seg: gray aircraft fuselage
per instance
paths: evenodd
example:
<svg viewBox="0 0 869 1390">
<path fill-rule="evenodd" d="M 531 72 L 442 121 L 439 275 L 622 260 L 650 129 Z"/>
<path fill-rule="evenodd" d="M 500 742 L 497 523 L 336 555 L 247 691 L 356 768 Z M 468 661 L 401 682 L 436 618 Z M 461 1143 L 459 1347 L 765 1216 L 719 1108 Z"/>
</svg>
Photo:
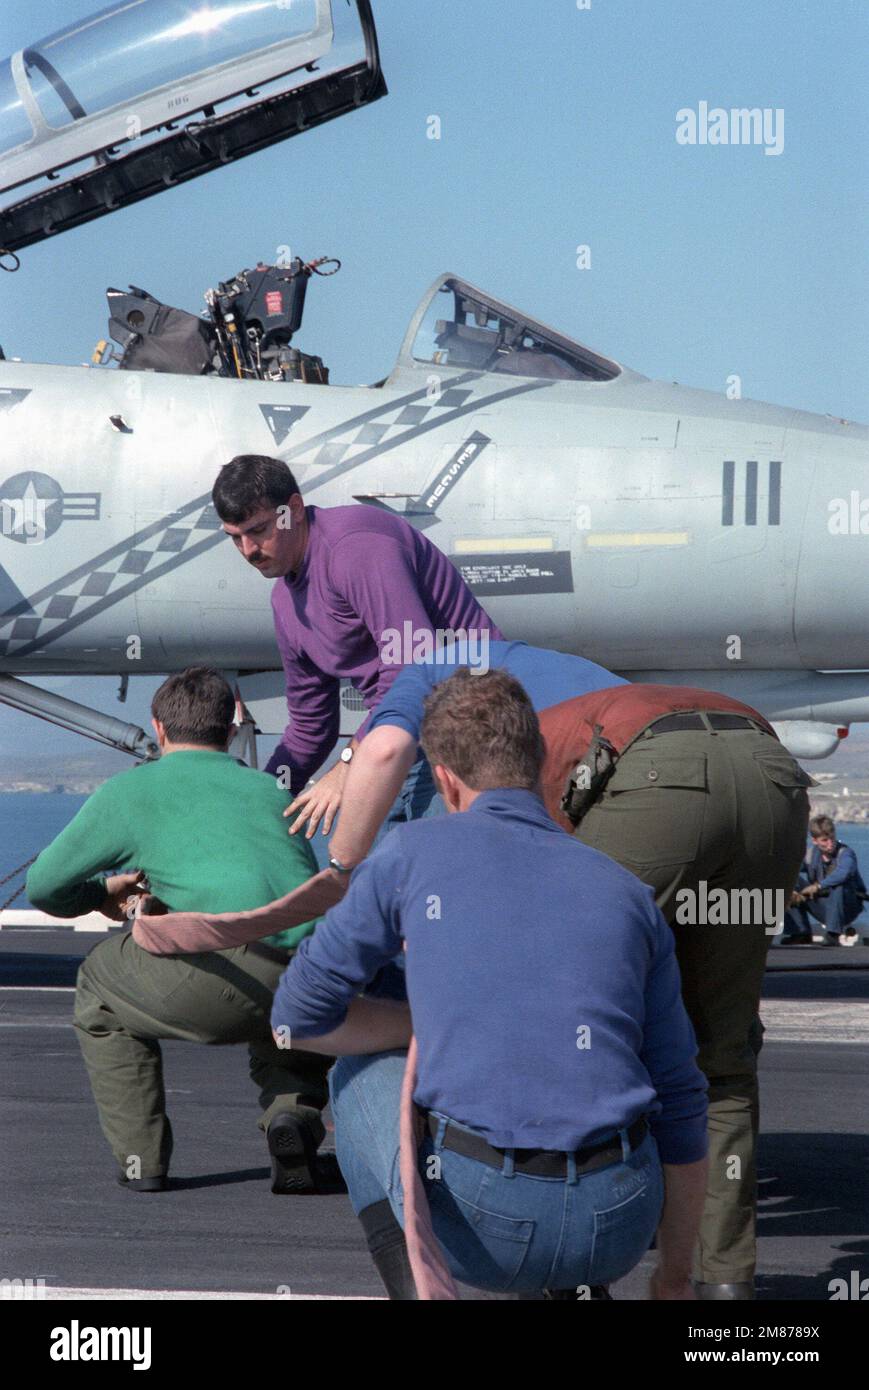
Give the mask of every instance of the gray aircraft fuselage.
<svg viewBox="0 0 869 1390">
<path fill-rule="evenodd" d="M 610 668 L 648 679 L 663 673 L 723 673 L 702 683 L 757 689 L 749 674 L 869 668 L 869 617 L 861 601 L 869 540 L 869 431 L 865 426 L 647 379 L 623 367 L 612 381 L 555 380 L 415 361 L 406 346 L 392 375 L 378 388 L 330 387 L 0 362 L 0 671 L 22 675 L 164 672 L 200 661 L 235 670 L 273 670 L 278 666 L 267 583 L 234 552 L 209 504 L 216 470 L 236 453 L 263 452 L 287 460 L 307 502 L 323 507 L 352 504 L 390 507 L 421 527 L 460 568 L 506 636 L 582 654 Z M 851 688 L 851 717 L 869 717 L 868 676 Z M 866 714 L 853 714 L 855 691 L 864 690 Z"/>
</svg>

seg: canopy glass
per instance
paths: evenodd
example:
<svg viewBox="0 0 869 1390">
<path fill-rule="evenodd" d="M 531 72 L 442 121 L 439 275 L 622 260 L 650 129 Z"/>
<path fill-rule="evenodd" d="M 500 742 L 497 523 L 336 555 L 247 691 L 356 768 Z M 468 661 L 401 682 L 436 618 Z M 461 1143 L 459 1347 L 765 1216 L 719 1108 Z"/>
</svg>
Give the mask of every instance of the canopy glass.
<svg viewBox="0 0 869 1390">
<path fill-rule="evenodd" d="M 565 380 L 610 381 L 621 373 L 619 365 L 453 276 L 446 275 L 439 278 L 424 297 L 411 322 L 398 362 L 406 365 L 423 363 L 465 370 Z"/>
<path fill-rule="evenodd" d="M 16 248 L 240 157 L 385 95 L 370 0 L 116 0 L 115 4 L 24 48 L 0 64 L 0 190 L 22 189 L 18 195 L 0 199 L 0 246 Z M 66 200 L 53 195 L 74 184 L 75 196 Z"/>
</svg>

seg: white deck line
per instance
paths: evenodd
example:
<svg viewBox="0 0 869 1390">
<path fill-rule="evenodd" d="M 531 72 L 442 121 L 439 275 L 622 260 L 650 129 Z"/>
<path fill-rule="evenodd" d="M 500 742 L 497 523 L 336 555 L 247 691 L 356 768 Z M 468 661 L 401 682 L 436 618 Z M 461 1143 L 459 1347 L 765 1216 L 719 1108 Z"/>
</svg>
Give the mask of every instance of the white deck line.
<svg viewBox="0 0 869 1390">
<path fill-rule="evenodd" d="M 84 932 L 106 932 L 113 926 L 119 926 L 123 924 L 112 921 L 99 912 L 94 912 L 75 918 L 59 918 L 46 913 L 31 909 L 22 909 L 8 908 L 0 912 L 0 929 L 50 930 L 61 928 Z"/>
<path fill-rule="evenodd" d="M 869 1002 L 845 1000 L 818 1001 L 808 1000 L 761 1000 L 760 1015 L 765 1028 L 765 1040 L 770 1042 L 835 1043 L 856 1045 L 869 1043 Z M 70 1021 L 18 1021 L 0 1018 L 0 1029 L 33 1028 L 48 1029 L 73 1028 Z M 0 993 L 75 993 L 75 986 L 8 986 L 0 986 Z"/>
<path fill-rule="evenodd" d="M 98 1301 L 174 1301 L 179 1300 L 204 1301 L 387 1301 L 383 1299 L 368 1299 L 363 1296 L 322 1294 L 284 1293 L 260 1293 L 231 1291 L 161 1290 L 128 1288 L 56 1287 L 46 1286 L 28 1299 L 10 1297 L 0 1298 L 0 1307 L 5 1302 L 26 1301 L 34 1302 L 75 1300 Z"/>
<path fill-rule="evenodd" d="M 808 999 L 794 1000 L 761 1000 L 760 1015 L 765 1028 L 765 1041 L 858 1044 L 869 1042 L 869 1002 L 845 1000 L 820 1001 Z"/>
</svg>

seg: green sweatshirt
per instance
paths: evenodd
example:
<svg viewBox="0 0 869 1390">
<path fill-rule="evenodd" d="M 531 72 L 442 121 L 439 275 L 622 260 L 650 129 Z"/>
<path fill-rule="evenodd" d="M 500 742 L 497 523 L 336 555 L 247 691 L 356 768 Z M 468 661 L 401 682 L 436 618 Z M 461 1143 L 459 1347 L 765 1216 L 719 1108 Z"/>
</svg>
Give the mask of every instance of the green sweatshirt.
<svg viewBox="0 0 869 1390">
<path fill-rule="evenodd" d="M 38 908 L 59 917 L 73 917 L 99 909 L 105 897 L 105 872 L 138 869 L 146 873 L 152 892 L 172 911 L 215 913 L 242 911 L 261 907 L 293 890 L 318 871 L 313 852 L 303 837 L 288 835 L 289 821 L 281 816 L 290 800 L 271 775 L 245 767 L 223 752 L 200 749 L 176 751 L 117 775 L 101 786 L 29 869 L 26 888 L 28 899 Z M 284 947 L 294 946 L 315 927 L 313 922 L 263 939 Z"/>
</svg>

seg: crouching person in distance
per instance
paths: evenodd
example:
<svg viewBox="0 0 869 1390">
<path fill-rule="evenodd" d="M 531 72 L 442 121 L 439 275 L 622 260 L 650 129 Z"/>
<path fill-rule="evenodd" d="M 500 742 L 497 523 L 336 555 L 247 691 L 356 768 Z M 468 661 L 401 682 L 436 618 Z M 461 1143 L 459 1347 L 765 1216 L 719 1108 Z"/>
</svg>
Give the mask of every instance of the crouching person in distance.
<svg viewBox="0 0 869 1390">
<path fill-rule="evenodd" d="M 812 817 L 809 826 L 812 843 L 801 867 L 796 889 L 785 919 L 783 943 L 812 944 L 812 920 L 823 924 L 827 944 L 851 946 L 857 944 L 860 935 L 852 924 L 860 915 L 866 895 L 866 886 L 860 873 L 855 853 L 849 846 L 838 840 L 835 822 L 825 814 Z"/>
<path fill-rule="evenodd" d="M 611 860 L 563 833 L 547 813 L 538 793 L 544 749 L 533 706 L 517 681 L 501 670 L 474 676 L 463 669 L 435 689 L 426 702 L 421 742 L 450 814 L 397 827 L 353 873 L 346 896 L 300 946 L 277 991 L 271 1019 L 277 1037 L 289 1032 L 294 1046 L 342 1054 L 329 1079 L 339 1162 L 373 1257 L 391 1299 L 416 1296 L 403 1232 L 404 1204 L 399 1172 L 399 1102 L 411 1024 L 405 1005 L 355 996 L 405 946 L 408 998 L 419 1053 L 414 1098 L 425 1127 L 416 1165 L 429 1201 L 433 1229 L 454 1278 L 495 1291 L 574 1290 L 619 1279 L 638 1263 L 658 1231 L 659 1265 L 653 1281 L 653 1297 L 691 1299 L 691 1261 L 706 1185 L 706 1085 L 694 1061 L 696 1041 L 682 1001 L 672 935 L 646 886 Z"/>
<path fill-rule="evenodd" d="M 317 868 L 309 846 L 286 835 L 282 814 L 288 799 L 272 777 L 241 765 L 226 752 L 236 706 L 232 690 L 218 671 L 198 666 L 169 677 L 154 695 L 151 712 L 161 751 L 159 760 L 126 771 L 104 783 L 32 866 L 27 879 L 27 894 L 36 907 L 66 918 L 96 910 L 123 921 L 123 903 L 146 875 L 151 893 L 171 909 L 219 912 L 259 907 L 309 879 Z M 89 953 L 78 973 L 74 1021 L 104 1133 L 117 1161 L 119 1182 L 136 1191 L 165 1189 L 173 1142 L 165 1106 L 160 1039 L 172 1039 L 213 1044 L 248 1043 L 251 1077 L 258 1088 L 272 1164 L 273 1192 L 310 1192 L 337 1176 L 315 1152 L 325 1133 L 319 1113 L 326 1102 L 326 1075 L 331 1059 L 276 1047 L 268 1024 L 273 992 L 298 942 L 314 928 L 310 921 L 293 931 L 234 949 L 158 957 L 141 948 L 129 931 L 109 936 Z M 105 871 L 119 865 L 129 870 L 106 878 Z"/>
</svg>

